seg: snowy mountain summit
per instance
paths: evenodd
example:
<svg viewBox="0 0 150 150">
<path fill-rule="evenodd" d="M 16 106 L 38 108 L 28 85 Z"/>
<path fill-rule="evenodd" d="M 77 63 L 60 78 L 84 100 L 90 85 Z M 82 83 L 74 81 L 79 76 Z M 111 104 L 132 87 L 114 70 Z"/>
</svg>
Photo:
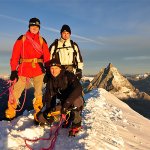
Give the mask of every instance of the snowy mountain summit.
<svg viewBox="0 0 150 150">
<path fill-rule="evenodd" d="M 112 94 L 103 89 L 98 88 L 84 95 L 86 105 L 84 108 L 82 116 L 83 116 L 82 129 L 80 133 L 75 137 L 68 137 L 68 133 L 69 129 L 60 128 L 54 148 L 54 150 L 116 150 L 150 150 L 150 141 L 149 143 L 150 135 L 150 120 L 145 118 L 134 111 L 127 105 L 121 101 Z M 23 115 L 15 118 L 11 121 L 0 121 L 0 150 L 29 150 L 24 140 L 24 139 L 28 139 L 47 138 L 50 136 L 50 127 L 46 126 L 44 128 L 40 126 L 35 126 L 33 122 L 33 111 L 25 111 Z M 40 150 L 48 148 L 51 144 L 52 137 L 50 140 L 41 140 L 34 142 L 27 142 L 33 150 Z"/>
<path fill-rule="evenodd" d="M 139 98 L 137 99 L 146 98 L 150 99 L 150 96 L 143 92 L 141 92 L 132 85 L 128 80 L 128 79 L 121 74 L 116 67 L 114 67 L 112 63 L 108 63 L 110 64 L 105 68 L 102 68 L 99 72 L 91 82 L 90 86 L 89 87 L 90 90 L 94 88 L 103 88 L 112 93 L 120 99 L 125 100 L 125 99 L 134 98 Z"/>
</svg>

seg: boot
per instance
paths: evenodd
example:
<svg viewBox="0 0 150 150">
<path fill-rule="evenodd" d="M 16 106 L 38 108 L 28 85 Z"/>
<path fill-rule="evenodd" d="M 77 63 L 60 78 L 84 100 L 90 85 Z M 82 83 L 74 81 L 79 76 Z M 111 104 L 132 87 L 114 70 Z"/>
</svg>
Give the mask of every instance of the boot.
<svg viewBox="0 0 150 150">
<path fill-rule="evenodd" d="M 69 132 L 69 136 L 74 136 L 75 137 L 78 132 L 79 134 L 79 131 L 83 128 L 79 127 L 73 127 L 75 128 L 71 128 Z"/>
<path fill-rule="evenodd" d="M 81 122 L 80 122 L 76 124 L 72 123 L 72 126 L 70 130 L 69 131 L 69 136 L 74 136 L 75 137 L 78 132 L 82 129 L 81 124 Z"/>
<path fill-rule="evenodd" d="M 15 117 L 16 116 L 16 112 L 17 104 L 15 101 L 13 104 L 8 101 L 8 109 L 6 109 L 5 114 L 6 118 L 11 119 Z"/>
<path fill-rule="evenodd" d="M 34 115 L 34 120 L 38 122 L 37 115 L 38 111 L 39 113 L 40 111 L 43 107 L 42 97 L 37 97 L 39 98 L 35 98 L 34 97 L 33 102 L 34 112 L 35 110 Z"/>
</svg>

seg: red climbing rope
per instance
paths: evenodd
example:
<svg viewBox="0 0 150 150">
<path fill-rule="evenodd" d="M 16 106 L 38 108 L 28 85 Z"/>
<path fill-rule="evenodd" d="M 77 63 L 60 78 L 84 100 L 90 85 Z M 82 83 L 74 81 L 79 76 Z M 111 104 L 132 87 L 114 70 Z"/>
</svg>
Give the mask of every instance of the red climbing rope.
<svg viewBox="0 0 150 150">
<path fill-rule="evenodd" d="M 27 141 L 32 142 L 36 142 L 42 140 L 46 140 L 50 142 L 50 146 L 47 148 L 43 148 L 40 150 L 53 150 L 53 149 L 55 145 L 55 141 L 56 142 L 59 130 L 62 124 L 66 119 L 66 115 L 64 114 L 63 113 L 61 117 L 58 125 L 55 125 L 50 128 L 49 137 L 48 138 L 44 138 L 30 139 L 24 139 L 26 146 L 31 150 L 33 150 L 29 144 L 27 144 Z"/>
</svg>

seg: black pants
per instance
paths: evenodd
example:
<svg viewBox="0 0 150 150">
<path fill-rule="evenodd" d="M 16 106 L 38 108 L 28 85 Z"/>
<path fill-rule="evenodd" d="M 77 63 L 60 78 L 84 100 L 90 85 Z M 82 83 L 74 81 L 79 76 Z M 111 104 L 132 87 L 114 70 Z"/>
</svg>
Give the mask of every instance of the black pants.
<svg viewBox="0 0 150 150">
<path fill-rule="evenodd" d="M 81 126 L 82 118 L 81 114 L 83 109 L 84 103 L 83 98 L 80 96 L 76 99 L 75 100 L 72 107 L 70 115 L 70 119 L 68 119 L 72 122 L 72 126 L 73 128 L 76 127 L 80 127 Z"/>
</svg>

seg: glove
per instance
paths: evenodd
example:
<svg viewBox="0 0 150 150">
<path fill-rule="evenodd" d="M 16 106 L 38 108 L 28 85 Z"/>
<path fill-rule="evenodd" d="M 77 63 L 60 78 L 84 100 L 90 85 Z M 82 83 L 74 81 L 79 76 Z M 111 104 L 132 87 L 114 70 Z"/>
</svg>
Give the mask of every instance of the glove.
<svg viewBox="0 0 150 150">
<path fill-rule="evenodd" d="M 80 69 L 76 69 L 76 75 L 79 80 L 82 78 L 82 70 Z"/>
<path fill-rule="evenodd" d="M 63 107 L 61 110 L 61 114 L 66 114 L 68 110 L 66 109 L 68 108 Z"/>
<path fill-rule="evenodd" d="M 68 109 L 71 105 L 70 101 L 68 100 L 67 99 L 64 103 L 62 108 L 64 108 Z"/>
<path fill-rule="evenodd" d="M 16 71 L 11 71 L 10 80 L 13 81 L 14 81 L 16 78 L 18 82 L 18 71 L 14 70 Z"/>
<path fill-rule="evenodd" d="M 66 113 L 70 107 L 71 106 L 70 101 L 67 100 L 67 102 L 66 100 L 62 107 L 61 112 L 62 114 L 66 114 Z"/>
</svg>

